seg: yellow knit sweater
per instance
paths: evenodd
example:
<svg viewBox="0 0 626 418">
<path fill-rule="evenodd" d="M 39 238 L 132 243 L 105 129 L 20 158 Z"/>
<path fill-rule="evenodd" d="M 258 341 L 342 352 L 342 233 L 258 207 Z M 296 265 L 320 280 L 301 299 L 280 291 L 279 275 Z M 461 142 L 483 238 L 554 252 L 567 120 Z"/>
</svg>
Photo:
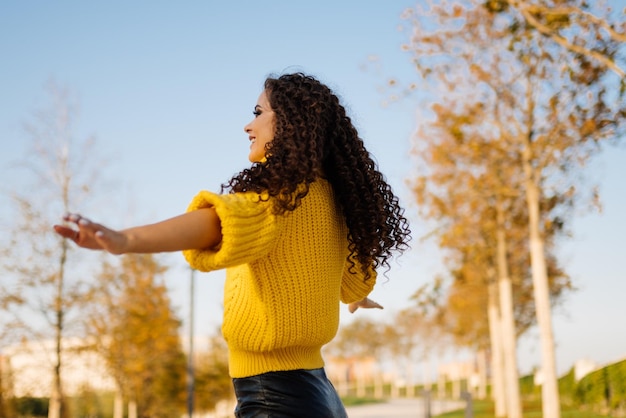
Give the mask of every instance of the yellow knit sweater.
<svg viewBox="0 0 626 418">
<path fill-rule="evenodd" d="M 216 249 L 184 251 L 185 258 L 194 269 L 208 271 L 227 268 L 224 296 L 224 313 L 222 331 L 229 348 L 229 368 L 231 377 L 246 377 L 272 371 L 320 368 L 324 365 L 320 349 L 335 336 L 339 321 L 339 301 L 349 303 L 363 299 L 371 292 L 375 282 L 375 271 L 365 283 L 359 266 L 350 270 L 346 258 L 348 254 L 347 228 L 343 217 L 335 203 L 331 185 L 326 180 L 319 180 L 311 184 L 309 193 L 295 211 L 282 215 L 273 215 L 270 202 L 262 202 L 256 193 L 241 193 L 221 195 L 202 190 L 190 204 L 188 211 L 213 206 L 221 220 L 222 242 Z"/>
</svg>

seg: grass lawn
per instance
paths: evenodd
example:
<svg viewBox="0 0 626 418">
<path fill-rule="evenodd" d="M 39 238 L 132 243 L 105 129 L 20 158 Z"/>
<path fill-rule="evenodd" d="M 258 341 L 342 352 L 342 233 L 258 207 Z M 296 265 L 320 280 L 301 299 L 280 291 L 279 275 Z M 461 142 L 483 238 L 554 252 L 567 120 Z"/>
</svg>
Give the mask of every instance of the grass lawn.
<svg viewBox="0 0 626 418">
<path fill-rule="evenodd" d="M 610 418 L 610 415 L 602 415 L 591 412 L 581 411 L 570 406 L 565 405 L 561 405 L 561 418 Z M 493 402 L 487 401 L 475 401 L 473 403 L 474 418 L 494 418 L 494 406 Z M 542 418 L 541 402 L 528 400 L 523 402 L 523 418 Z M 465 409 L 462 410 L 454 411 L 435 416 L 438 418 L 465 418 Z"/>
<path fill-rule="evenodd" d="M 367 404 L 378 403 L 383 402 L 383 400 L 372 398 L 365 398 L 353 396 L 347 396 L 341 398 L 342 402 L 345 406 L 354 406 Z"/>
</svg>

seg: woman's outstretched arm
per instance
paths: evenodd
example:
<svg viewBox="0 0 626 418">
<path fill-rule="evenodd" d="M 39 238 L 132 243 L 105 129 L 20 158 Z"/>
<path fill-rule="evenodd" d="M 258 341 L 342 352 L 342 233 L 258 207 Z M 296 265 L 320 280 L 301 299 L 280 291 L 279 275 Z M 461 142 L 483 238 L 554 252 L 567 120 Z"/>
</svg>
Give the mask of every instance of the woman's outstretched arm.
<svg viewBox="0 0 626 418">
<path fill-rule="evenodd" d="M 108 251 L 113 254 L 134 253 L 153 253 L 179 251 L 189 249 L 204 249 L 211 248 L 219 244 L 222 238 L 220 221 L 214 209 L 210 207 L 189 212 L 157 223 L 120 230 L 113 230 L 89 220 L 78 214 L 69 214 L 64 216 L 63 220 L 76 226 L 60 225 L 54 225 L 55 231 L 64 238 L 72 240 L 79 246 L 83 248 Z"/>
</svg>

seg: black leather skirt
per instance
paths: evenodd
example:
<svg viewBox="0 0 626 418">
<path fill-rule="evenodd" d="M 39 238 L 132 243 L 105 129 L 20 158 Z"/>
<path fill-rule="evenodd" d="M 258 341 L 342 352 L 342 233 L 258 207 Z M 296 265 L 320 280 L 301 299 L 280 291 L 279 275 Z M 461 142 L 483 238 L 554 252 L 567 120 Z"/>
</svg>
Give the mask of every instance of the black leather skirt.
<svg viewBox="0 0 626 418">
<path fill-rule="evenodd" d="M 334 387 L 325 374 L 324 369 L 271 372 L 249 377 L 232 379 L 237 400 L 235 416 L 239 418 L 342 418 L 347 418 L 347 413 Z"/>
</svg>

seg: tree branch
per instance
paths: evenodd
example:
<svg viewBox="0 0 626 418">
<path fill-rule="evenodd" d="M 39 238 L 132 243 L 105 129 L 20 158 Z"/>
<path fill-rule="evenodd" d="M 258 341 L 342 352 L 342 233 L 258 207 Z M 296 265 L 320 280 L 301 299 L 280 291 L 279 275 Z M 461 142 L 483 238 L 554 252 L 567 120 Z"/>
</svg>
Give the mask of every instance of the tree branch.
<svg viewBox="0 0 626 418">
<path fill-rule="evenodd" d="M 613 60 L 602 54 L 587 48 L 573 44 L 563 37 L 538 21 L 532 14 L 532 7 L 519 0 L 506 0 L 510 5 L 521 13 L 527 22 L 541 33 L 553 39 L 556 43 L 573 52 L 590 57 L 601 63 L 614 72 L 621 78 L 626 77 L 626 72 L 619 67 Z M 610 33 L 613 38 L 622 42 L 626 41 L 626 36 L 615 31 L 605 22 L 590 14 L 581 11 L 577 9 L 579 12 L 584 14 L 597 23 Z M 562 8 L 562 13 L 567 13 L 568 8 Z M 542 12 L 545 10 L 539 10 Z M 551 13 L 555 13 L 553 10 Z"/>
<path fill-rule="evenodd" d="M 530 5 L 522 1 L 523 2 L 518 1 L 514 1 L 518 6 L 519 10 L 523 7 L 530 11 L 531 13 L 549 15 L 579 15 L 587 18 L 590 22 L 595 24 L 606 30 L 609 35 L 615 40 L 619 42 L 626 42 L 626 34 L 618 32 L 609 25 L 605 20 L 598 17 L 577 7 L 560 6 L 552 8 L 543 7 L 535 5 Z M 510 2 L 508 3 L 515 7 L 515 5 Z"/>
</svg>

